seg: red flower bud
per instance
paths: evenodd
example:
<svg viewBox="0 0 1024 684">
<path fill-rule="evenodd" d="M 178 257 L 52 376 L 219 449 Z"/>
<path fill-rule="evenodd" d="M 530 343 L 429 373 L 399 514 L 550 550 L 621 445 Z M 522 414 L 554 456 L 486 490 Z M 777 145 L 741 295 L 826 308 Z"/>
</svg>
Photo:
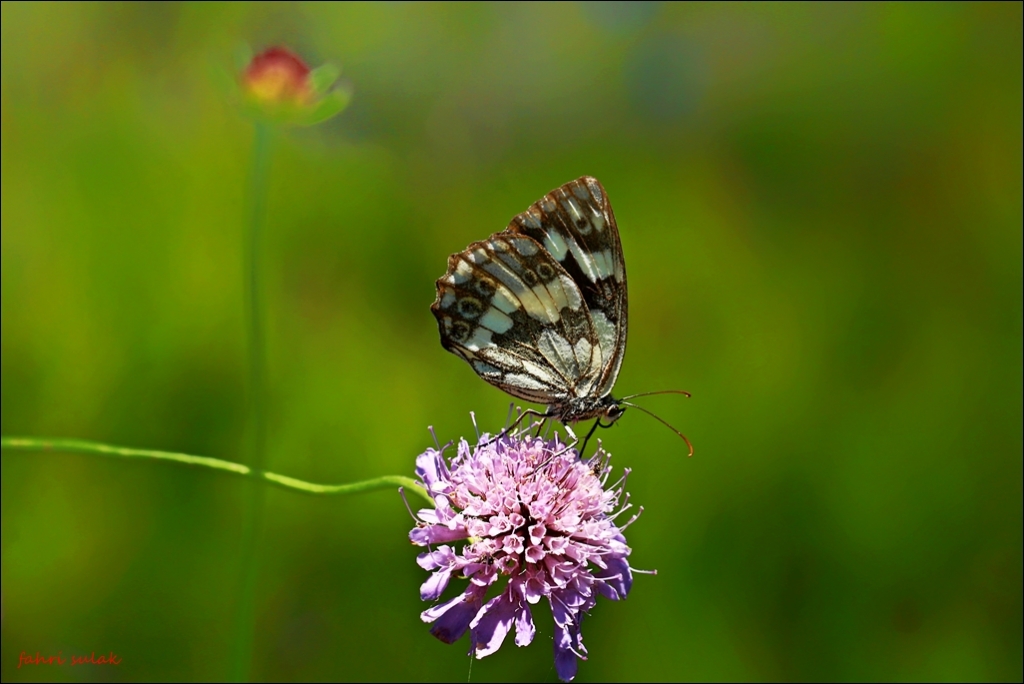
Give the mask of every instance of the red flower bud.
<svg viewBox="0 0 1024 684">
<path fill-rule="evenodd" d="M 262 103 L 269 104 L 302 106 L 308 104 L 312 97 L 313 93 L 309 78 L 310 69 L 299 57 L 284 47 L 271 47 L 253 58 L 244 73 L 243 83 L 250 97 Z"/>
<path fill-rule="evenodd" d="M 339 85 L 335 83 L 341 70 L 327 63 L 312 70 L 299 56 L 288 49 L 280 46 L 268 48 L 254 57 L 244 57 L 235 74 L 219 71 L 219 80 L 225 94 L 253 118 L 278 125 L 312 125 L 326 120 L 343 111 L 351 99 L 351 89 L 345 84 Z"/>
</svg>

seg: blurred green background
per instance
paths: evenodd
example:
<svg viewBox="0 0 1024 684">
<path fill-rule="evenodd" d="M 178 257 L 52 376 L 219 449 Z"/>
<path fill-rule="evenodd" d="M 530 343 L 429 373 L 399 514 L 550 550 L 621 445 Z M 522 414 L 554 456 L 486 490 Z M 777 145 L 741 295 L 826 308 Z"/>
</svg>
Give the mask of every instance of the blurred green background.
<svg viewBox="0 0 1024 684">
<path fill-rule="evenodd" d="M 494 232 L 547 191 L 585 173 L 604 182 L 618 218 L 630 283 L 630 342 L 616 394 L 683 387 L 694 397 L 652 397 L 643 403 L 683 430 L 697 447 L 691 460 L 674 434 L 635 410 L 601 436 L 646 512 L 629 531 L 633 566 L 659 570 L 638 578 L 627 602 L 600 601 L 583 628 L 590 655 L 577 680 L 1018 680 L 1022 673 L 1022 4 L 675 5 L 671 4 L 3 4 L 2 9 L 2 434 L 62 436 L 241 460 L 244 456 L 245 372 L 241 243 L 253 128 L 225 100 L 211 76 L 242 45 L 288 44 L 313 64 L 338 63 L 355 94 L 349 110 L 322 126 L 288 131 L 277 144 L 270 179 L 266 282 L 271 404 L 269 468 L 295 477 L 331 483 L 412 471 L 434 425 L 442 441 L 471 434 L 470 410 L 492 431 L 503 424 L 510 400 L 441 348 L 429 306 L 448 254 Z M 249 483 L 207 471 L 90 456 L 4 452 L 2 459 L 2 673 L 4 681 L 217 679 L 227 677 L 237 599 L 241 509 Z M 467 640 L 446 647 L 419 620 L 421 571 L 406 537 L 412 523 L 397 493 L 321 498 L 273 490 L 260 548 L 254 677 L 261 680 L 461 680 L 468 675 Z M 538 609 L 539 637 L 527 650 L 512 646 L 472 666 L 472 681 L 553 681 L 550 615 Z M 17 667 L 19 652 L 77 654 L 112 650 L 124 659 L 119 667 Z"/>
</svg>

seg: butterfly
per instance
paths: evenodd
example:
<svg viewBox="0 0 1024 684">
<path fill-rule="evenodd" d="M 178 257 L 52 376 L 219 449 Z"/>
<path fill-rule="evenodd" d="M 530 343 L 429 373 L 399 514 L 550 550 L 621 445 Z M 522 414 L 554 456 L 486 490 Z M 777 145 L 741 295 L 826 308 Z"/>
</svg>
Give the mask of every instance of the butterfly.
<svg viewBox="0 0 1024 684">
<path fill-rule="evenodd" d="M 512 220 L 506 229 L 449 256 L 447 273 L 435 282 L 437 295 L 431 309 L 438 323 L 442 347 L 467 361 L 481 378 L 517 398 L 547 405 L 543 416 L 567 424 L 595 418 L 612 423 L 624 413 L 624 402 L 611 396 L 625 352 L 628 327 L 628 303 L 625 265 L 615 217 L 603 186 L 594 177 L 584 176 L 551 191 Z"/>
</svg>

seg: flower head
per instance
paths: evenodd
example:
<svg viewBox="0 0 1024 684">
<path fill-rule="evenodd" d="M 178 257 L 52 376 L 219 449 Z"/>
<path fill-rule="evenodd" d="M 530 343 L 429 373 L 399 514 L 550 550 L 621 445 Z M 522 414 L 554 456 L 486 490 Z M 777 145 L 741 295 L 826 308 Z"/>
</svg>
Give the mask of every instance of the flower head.
<svg viewBox="0 0 1024 684">
<path fill-rule="evenodd" d="M 265 103 L 304 105 L 312 98 L 312 89 L 309 78 L 311 71 L 302 59 L 288 49 L 281 47 L 272 47 L 253 57 L 244 73 L 243 81 L 249 96 L 258 101 Z"/>
<path fill-rule="evenodd" d="M 234 78 L 223 74 L 221 79 L 225 92 L 234 100 L 240 101 L 245 111 L 259 119 L 287 125 L 311 125 L 333 117 L 346 107 L 351 97 L 349 87 L 335 85 L 340 71 L 329 63 L 311 70 L 302 58 L 287 48 L 278 46 L 269 48 L 254 56 L 246 49 Z"/>
<path fill-rule="evenodd" d="M 429 548 L 417 558 L 420 566 L 433 573 L 420 589 L 422 600 L 438 600 L 452 577 L 469 578 L 469 585 L 459 596 L 423 611 L 421 619 L 432 624 L 431 634 L 450 644 L 470 630 L 472 651 L 478 659 L 497 651 L 514 626 L 517 646 L 529 645 L 536 631 L 529 606 L 547 598 L 555 621 L 554 656 L 559 679 L 570 681 L 576 674 L 578 658 L 586 658 L 580 628 L 583 615 L 596 604 L 598 593 L 614 601 L 625 597 L 631 588 L 633 572 L 627 561 L 630 550 L 621 531 L 614 518 L 629 506 L 624 490 L 625 476 L 605 490 L 610 471 L 608 455 L 599 447 L 592 458 L 582 461 L 577 451 L 559 442 L 517 434 L 488 440 L 486 434 L 474 448 L 462 439 L 450 464 L 439 450 L 429 449 L 417 458 L 417 473 L 437 507 L 418 511 L 418 525 L 409 533 L 412 543 Z M 488 590 L 504 576 L 510 579 L 490 600 Z M 459 549 L 452 542 L 464 542 Z"/>
</svg>

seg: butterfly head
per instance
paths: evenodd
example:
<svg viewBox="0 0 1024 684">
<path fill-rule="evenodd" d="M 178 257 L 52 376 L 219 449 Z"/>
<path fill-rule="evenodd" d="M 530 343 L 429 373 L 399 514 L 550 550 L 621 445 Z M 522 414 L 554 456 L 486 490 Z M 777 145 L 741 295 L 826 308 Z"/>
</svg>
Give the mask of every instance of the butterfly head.
<svg viewBox="0 0 1024 684">
<path fill-rule="evenodd" d="M 608 396 L 610 403 L 605 407 L 605 411 L 603 417 L 609 424 L 615 421 L 624 414 L 626 408 L 617 401 Z"/>
</svg>

